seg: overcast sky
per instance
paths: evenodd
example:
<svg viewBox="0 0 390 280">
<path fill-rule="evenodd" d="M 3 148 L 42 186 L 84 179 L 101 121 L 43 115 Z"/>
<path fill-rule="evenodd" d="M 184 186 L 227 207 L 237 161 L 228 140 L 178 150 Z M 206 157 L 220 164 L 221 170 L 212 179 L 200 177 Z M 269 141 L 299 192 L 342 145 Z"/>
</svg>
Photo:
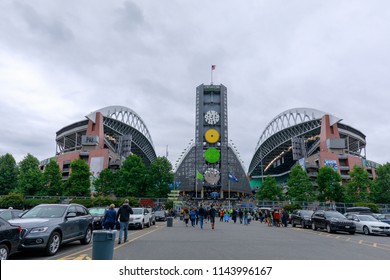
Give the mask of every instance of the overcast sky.
<svg viewBox="0 0 390 280">
<path fill-rule="evenodd" d="M 390 1 L 312 1 L 263 1 L 259 0 L 231 1 L 224 0 L 130 1 L 77 0 L 57 1 L 38 0 L 20 1 L 0 0 L 0 155 L 11 153 L 19 163 L 29 152 L 40 160 L 53 156 L 56 150 L 55 140 L 56 132 L 65 126 L 84 119 L 88 113 L 107 106 L 118 105 L 129 107 L 141 116 L 151 133 L 157 155 L 164 156 L 168 144 L 169 158 L 173 165 L 195 134 L 195 88 L 202 83 L 210 85 L 210 67 L 215 63 L 214 84 L 224 84 L 228 90 L 229 138 L 235 143 L 247 171 L 259 137 L 267 124 L 278 114 L 288 109 L 299 107 L 308 107 L 331 113 L 366 135 L 368 159 L 381 163 L 389 162 L 390 116 L 388 111 L 390 98 Z"/>
</svg>

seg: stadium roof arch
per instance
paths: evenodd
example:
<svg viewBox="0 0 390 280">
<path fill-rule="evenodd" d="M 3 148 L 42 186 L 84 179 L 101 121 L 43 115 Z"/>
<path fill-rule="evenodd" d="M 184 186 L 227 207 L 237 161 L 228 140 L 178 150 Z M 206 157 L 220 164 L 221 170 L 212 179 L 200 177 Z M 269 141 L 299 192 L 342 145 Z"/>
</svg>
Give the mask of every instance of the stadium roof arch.
<svg viewBox="0 0 390 280">
<path fill-rule="evenodd" d="M 67 126 L 58 131 L 56 136 L 57 148 L 62 153 L 80 148 L 81 138 L 86 132 L 88 123 L 88 119 L 95 123 L 96 113 L 98 112 L 102 113 L 105 138 L 104 140 L 105 146 L 114 151 L 118 148 L 119 137 L 127 135 L 131 135 L 131 152 L 141 157 L 144 163 L 148 165 L 156 159 L 156 154 L 150 133 L 142 118 L 135 112 L 129 108 L 124 106 L 108 106 L 92 112 L 86 116 L 87 120 L 80 121 Z"/>
<path fill-rule="evenodd" d="M 248 176 L 259 177 L 265 175 L 275 175 L 289 172 L 289 166 L 291 167 L 296 162 L 292 159 L 291 144 L 291 139 L 295 137 L 301 137 L 312 140 L 307 143 L 307 150 L 308 156 L 316 151 L 319 146 L 319 136 L 321 128 L 322 116 L 329 115 L 331 125 L 337 124 L 339 129 L 341 138 L 348 138 L 347 144 L 349 153 L 359 155 L 365 150 L 366 142 L 364 134 L 358 130 L 348 125 L 341 123 L 342 119 L 328 113 L 318 110 L 310 108 L 294 108 L 285 111 L 279 114 L 270 121 L 262 133 L 258 141 L 253 158 L 252 159 L 248 171 Z M 274 162 L 282 157 L 288 162 L 283 167 L 277 168 L 270 167 Z"/>
</svg>

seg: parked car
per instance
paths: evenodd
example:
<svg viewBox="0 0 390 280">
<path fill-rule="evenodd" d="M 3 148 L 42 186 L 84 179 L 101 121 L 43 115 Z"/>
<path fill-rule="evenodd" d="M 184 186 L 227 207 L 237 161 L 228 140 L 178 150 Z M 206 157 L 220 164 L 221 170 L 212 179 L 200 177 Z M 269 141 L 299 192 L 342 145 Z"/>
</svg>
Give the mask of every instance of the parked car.
<svg viewBox="0 0 390 280">
<path fill-rule="evenodd" d="M 355 234 L 356 228 L 355 223 L 349 220 L 343 215 L 337 211 L 329 211 L 319 210 L 314 212 L 311 218 L 312 226 L 313 230 L 321 229 L 325 229 L 329 233 L 337 231 L 342 231 L 347 232 L 351 234 Z"/>
<path fill-rule="evenodd" d="M 93 207 L 88 209 L 93 218 L 93 229 L 95 230 L 104 228 L 103 227 L 103 220 L 105 212 L 107 208 L 105 207 Z"/>
<path fill-rule="evenodd" d="M 93 217 L 84 206 L 77 204 L 41 204 L 36 206 L 24 214 L 21 218 L 17 219 L 9 220 L 9 224 L 22 227 L 26 232 L 21 243 L 21 249 L 39 249 L 44 250 L 45 254 L 50 255 L 55 255 L 62 244 L 78 240 L 83 244 L 89 244 L 92 238 L 93 224 Z"/>
<path fill-rule="evenodd" d="M 346 207 L 346 212 L 345 214 L 349 213 L 354 214 L 360 214 L 367 215 L 365 214 L 371 215 L 372 213 L 371 209 L 368 207 L 348 207 L 347 209 Z"/>
<path fill-rule="evenodd" d="M 4 219 L 0 218 L 0 258 L 1 260 L 5 260 L 9 258 L 9 256 L 17 252 L 24 232 L 20 226 L 16 226 L 12 225 Z"/>
<path fill-rule="evenodd" d="M 151 223 L 151 214 L 147 208 L 144 208 L 140 207 L 142 208 L 132 208 L 133 212 L 134 213 L 130 215 L 129 224 L 129 228 L 132 227 L 134 227 L 142 229 L 144 228 L 144 226 L 150 227 Z"/>
<path fill-rule="evenodd" d="M 167 215 L 166 211 L 162 210 L 160 211 L 156 211 L 155 213 L 155 217 L 156 221 L 166 221 L 167 219 Z"/>
<path fill-rule="evenodd" d="M 295 210 L 291 215 L 291 223 L 292 227 L 296 227 L 294 226 L 299 225 L 303 228 L 310 228 L 312 223 L 311 220 L 311 216 L 313 215 L 314 211 L 310 210 Z"/>
<path fill-rule="evenodd" d="M 156 224 L 156 220 L 155 213 L 153 209 L 154 208 L 147 208 L 150 213 L 151 218 L 150 220 L 152 225 L 155 225 Z"/>
<path fill-rule="evenodd" d="M 390 236 L 390 225 L 377 220 L 373 216 L 369 215 L 346 214 L 346 217 L 354 222 L 356 226 L 356 231 L 358 232 L 362 232 L 367 235 L 372 234 L 385 234 L 389 236 Z"/>
<path fill-rule="evenodd" d="M 19 216 L 25 212 L 26 211 L 14 209 L 0 209 L 0 218 L 4 218 L 3 219 L 8 221 L 9 220 L 19 218 Z"/>
<path fill-rule="evenodd" d="M 373 217 L 380 221 L 384 223 L 390 224 L 390 214 L 379 214 L 376 213 L 372 214 Z"/>
</svg>

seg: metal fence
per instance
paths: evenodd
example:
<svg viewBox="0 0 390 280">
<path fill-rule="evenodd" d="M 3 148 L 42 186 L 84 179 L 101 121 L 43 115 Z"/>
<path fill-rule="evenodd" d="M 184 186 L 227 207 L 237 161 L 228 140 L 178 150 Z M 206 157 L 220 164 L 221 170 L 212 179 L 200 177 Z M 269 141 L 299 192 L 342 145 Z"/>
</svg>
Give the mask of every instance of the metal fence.
<svg viewBox="0 0 390 280">
<path fill-rule="evenodd" d="M 356 206 L 355 204 L 351 203 L 346 203 L 324 202 L 305 202 L 277 201 L 258 201 L 257 204 L 258 208 L 259 207 L 282 208 L 284 205 L 291 204 L 297 204 L 302 206 L 302 209 L 308 209 L 315 210 L 319 209 L 326 210 L 336 210 L 342 213 L 345 213 L 347 208 Z M 390 213 L 390 204 L 376 204 L 378 207 L 380 213 Z"/>
</svg>

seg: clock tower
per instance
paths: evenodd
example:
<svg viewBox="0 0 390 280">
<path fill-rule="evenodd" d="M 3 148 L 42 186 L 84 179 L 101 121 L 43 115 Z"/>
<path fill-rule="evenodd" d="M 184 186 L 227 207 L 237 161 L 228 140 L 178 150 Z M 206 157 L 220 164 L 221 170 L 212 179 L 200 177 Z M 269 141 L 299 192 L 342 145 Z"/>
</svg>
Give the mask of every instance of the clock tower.
<svg viewBox="0 0 390 280">
<path fill-rule="evenodd" d="M 222 186 L 228 186 L 228 126 L 227 103 L 227 88 L 223 85 L 202 85 L 196 87 L 196 114 L 195 137 L 195 170 L 204 176 L 202 181 L 197 180 L 195 190 L 197 197 L 203 197 L 216 192 L 223 198 L 223 190 Z"/>
</svg>

